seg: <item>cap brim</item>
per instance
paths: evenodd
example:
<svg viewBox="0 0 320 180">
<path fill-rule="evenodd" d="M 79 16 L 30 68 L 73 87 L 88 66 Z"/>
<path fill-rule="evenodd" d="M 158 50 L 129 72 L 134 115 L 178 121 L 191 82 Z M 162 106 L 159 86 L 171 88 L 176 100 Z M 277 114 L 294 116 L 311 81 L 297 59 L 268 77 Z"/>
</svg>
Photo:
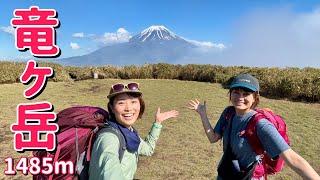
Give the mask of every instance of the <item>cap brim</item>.
<svg viewBox="0 0 320 180">
<path fill-rule="evenodd" d="M 110 94 L 106 97 L 109 99 L 119 94 L 128 93 L 130 93 L 142 95 L 143 94 L 139 91 L 125 90 L 123 91 L 115 92 L 111 94 Z"/>
<path fill-rule="evenodd" d="M 246 84 L 236 83 L 235 85 L 234 83 L 231 87 L 230 85 L 230 89 L 239 88 L 245 88 L 250 90 L 254 92 L 257 92 L 259 90 L 254 87 Z"/>
</svg>

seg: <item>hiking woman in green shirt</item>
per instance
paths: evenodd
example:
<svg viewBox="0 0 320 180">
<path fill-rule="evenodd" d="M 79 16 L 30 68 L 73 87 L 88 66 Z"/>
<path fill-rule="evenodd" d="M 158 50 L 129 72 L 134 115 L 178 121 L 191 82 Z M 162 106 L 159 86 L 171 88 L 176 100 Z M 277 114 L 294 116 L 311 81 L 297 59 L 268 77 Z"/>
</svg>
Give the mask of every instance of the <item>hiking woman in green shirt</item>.
<svg viewBox="0 0 320 180">
<path fill-rule="evenodd" d="M 107 123 L 119 132 L 125 140 L 125 149 L 121 158 L 121 162 L 119 156 L 121 149 L 119 137 L 114 133 L 109 132 L 99 133 L 93 146 L 89 170 L 89 179 L 93 180 L 104 179 L 104 180 L 111 179 L 121 180 L 124 179 L 133 179 L 137 169 L 138 155 L 145 155 L 150 156 L 154 153 L 155 146 L 160 134 L 162 126 L 161 123 L 166 120 L 178 116 L 178 111 L 173 110 L 161 113 L 159 107 L 155 116 L 155 120 L 148 135 L 145 140 L 141 139 L 136 130 L 132 127 L 135 122 L 142 117 L 145 108 L 145 104 L 142 98 L 142 94 L 137 83 L 133 82 L 132 83 L 124 84 L 120 83 L 112 85 L 110 92 L 108 96 L 109 101 L 108 106 L 108 110 L 110 114 L 110 118 Z"/>
</svg>

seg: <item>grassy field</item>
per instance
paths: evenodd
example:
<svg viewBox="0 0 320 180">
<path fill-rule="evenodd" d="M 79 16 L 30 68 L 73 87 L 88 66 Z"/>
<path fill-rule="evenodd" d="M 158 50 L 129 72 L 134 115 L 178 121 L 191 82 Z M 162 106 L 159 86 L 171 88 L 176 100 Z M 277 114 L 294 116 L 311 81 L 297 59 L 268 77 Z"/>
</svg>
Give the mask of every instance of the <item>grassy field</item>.
<svg viewBox="0 0 320 180">
<path fill-rule="evenodd" d="M 148 132 L 154 120 L 154 113 L 159 105 L 163 111 L 173 109 L 179 110 L 180 114 L 178 118 L 164 122 L 164 127 L 157 145 L 155 153 L 152 157 L 140 157 L 138 172 L 136 174 L 136 179 L 213 179 L 217 175 L 216 170 L 222 151 L 221 143 L 210 144 L 205 135 L 202 126 L 199 116 L 194 112 L 189 110 L 185 107 L 189 99 L 199 98 L 201 100 L 206 100 L 208 108 L 207 112 L 213 126 L 224 108 L 229 104 L 228 99 L 227 91 L 217 84 L 187 81 L 167 80 L 133 80 L 140 83 L 141 87 L 146 104 L 146 111 L 142 119 L 138 121 L 135 126 L 143 138 Z M 319 136 L 320 129 L 319 125 L 320 119 L 320 105 L 262 98 L 260 107 L 268 107 L 280 114 L 286 119 L 292 144 L 292 148 L 301 155 L 320 173 L 320 134 Z M 106 97 L 111 84 L 120 81 L 113 79 L 103 80 L 93 80 L 73 82 L 49 82 L 42 94 L 33 101 L 50 101 L 54 106 L 56 112 L 73 105 L 91 105 L 95 106 L 106 107 L 107 102 Z M 22 176 L 20 172 L 15 176 L 11 177 L 3 176 L 5 165 L 4 159 L 11 156 L 17 159 L 22 156 L 28 156 L 28 153 L 21 154 L 14 151 L 12 139 L 13 135 L 10 130 L 10 124 L 15 123 L 16 113 L 16 107 L 18 103 L 30 102 L 23 97 L 23 92 L 27 87 L 21 84 L 0 84 L 0 141 L 1 145 L 0 154 L 1 165 L 0 166 L 0 179 L 31 179 L 30 176 Z M 269 179 L 301 179 L 287 167 L 283 171 Z"/>
</svg>

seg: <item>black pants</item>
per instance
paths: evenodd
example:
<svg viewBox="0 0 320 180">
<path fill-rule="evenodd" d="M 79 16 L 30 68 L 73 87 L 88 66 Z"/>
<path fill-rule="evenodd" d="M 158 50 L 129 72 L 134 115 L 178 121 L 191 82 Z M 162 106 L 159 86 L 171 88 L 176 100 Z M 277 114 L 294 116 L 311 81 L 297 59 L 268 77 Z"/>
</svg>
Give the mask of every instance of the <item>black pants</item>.
<svg viewBox="0 0 320 180">
<path fill-rule="evenodd" d="M 219 164 L 218 169 L 218 175 L 221 179 L 226 180 L 251 180 L 251 179 L 253 176 L 254 170 L 257 163 L 257 161 L 256 161 L 251 165 L 245 169 L 241 169 L 238 162 L 239 161 L 234 158 L 235 157 L 231 151 L 227 148 L 226 152 L 224 152 L 223 156 Z"/>
</svg>

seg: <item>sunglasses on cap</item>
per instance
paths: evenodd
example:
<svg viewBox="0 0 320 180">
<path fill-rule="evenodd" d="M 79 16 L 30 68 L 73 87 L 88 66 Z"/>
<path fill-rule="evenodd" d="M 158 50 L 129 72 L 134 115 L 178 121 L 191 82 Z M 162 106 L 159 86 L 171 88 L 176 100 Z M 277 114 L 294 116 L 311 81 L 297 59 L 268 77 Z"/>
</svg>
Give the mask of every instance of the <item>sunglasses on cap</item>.
<svg viewBox="0 0 320 180">
<path fill-rule="evenodd" d="M 135 82 L 132 82 L 127 84 L 119 83 L 112 85 L 112 87 L 113 93 L 120 92 L 126 90 L 135 91 L 139 91 L 139 84 Z"/>
</svg>

